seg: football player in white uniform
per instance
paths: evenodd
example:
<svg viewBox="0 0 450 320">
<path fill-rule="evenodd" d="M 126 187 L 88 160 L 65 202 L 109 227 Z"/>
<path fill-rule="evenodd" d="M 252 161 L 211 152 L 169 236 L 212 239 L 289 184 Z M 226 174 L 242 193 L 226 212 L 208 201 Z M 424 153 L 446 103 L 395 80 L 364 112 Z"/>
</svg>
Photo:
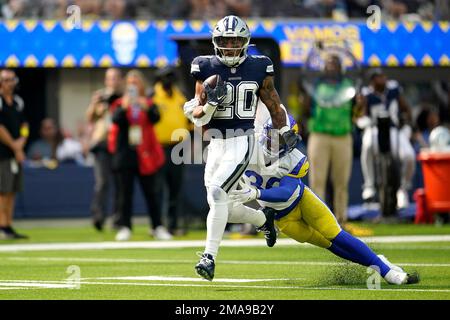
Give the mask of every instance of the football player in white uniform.
<svg viewBox="0 0 450 320">
<path fill-rule="evenodd" d="M 195 267 L 197 274 L 208 280 L 212 280 L 214 276 L 215 261 L 228 219 L 228 192 L 236 187 L 238 181 L 247 167 L 254 148 L 254 121 L 259 98 L 268 107 L 274 126 L 289 148 L 294 148 L 300 138 L 286 123 L 286 115 L 281 106 L 280 98 L 274 87 L 273 76 L 274 71 L 272 61 L 266 56 L 247 55 L 250 38 L 250 30 L 243 20 L 235 16 L 226 16 L 217 23 L 212 34 L 215 55 L 195 57 L 191 66 L 191 73 L 196 80 L 195 98 L 185 104 L 184 108 L 186 116 L 197 126 L 205 126 L 215 134 L 208 147 L 208 154 L 204 177 L 207 190 L 207 198 L 210 209 L 207 219 L 207 236 L 205 249 L 199 262 Z M 214 88 L 203 81 L 213 75 L 221 76 Z M 205 90 L 208 102 L 201 106 L 201 95 Z"/>
<path fill-rule="evenodd" d="M 375 184 L 376 176 L 374 163 L 375 157 L 380 151 L 377 138 L 378 134 L 378 130 L 376 126 L 378 116 L 384 113 L 389 114 L 391 123 L 390 132 L 390 145 L 393 153 L 397 153 L 401 164 L 400 170 L 401 176 L 400 187 L 397 192 L 397 208 L 407 208 L 409 205 L 409 200 L 408 191 L 410 188 L 415 169 L 415 155 L 414 150 L 410 141 L 412 130 L 408 123 L 411 122 L 411 110 L 403 94 L 403 90 L 397 81 L 388 79 L 381 69 L 377 68 L 370 72 L 370 86 L 363 88 L 362 92 L 365 97 L 366 105 L 366 116 L 359 119 L 359 123 L 366 123 L 362 140 L 361 160 L 361 164 L 364 182 L 362 197 L 365 202 L 370 202 L 374 201 L 376 192 Z M 400 128 L 402 117 L 406 119 L 406 123 Z"/>
<path fill-rule="evenodd" d="M 339 257 L 374 269 L 390 284 L 405 284 L 416 283 L 420 280 L 417 274 L 408 274 L 399 267 L 390 263 L 383 255 L 377 255 L 363 242 L 342 230 L 330 209 L 301 181 L 301 177 L 305 176 L 309 167 L 307 159 L 297 147 L 291 150 L 284 145 L 279 148 L 273 145 L 270 132 L 273 128 L 271 120 L 268 118 L 259 140 L 263 147 L 255 150 L 262 150 L 264 161 L 259 161 L 249 166 L 239 184 L 241 188 L 230 192 L 230 200 L 236 203 L 230 211 L 230 222 L 241 223 L 253 223 L 253 217 L 260 215 L 259 211 L 248 207 L 242 209 L 242 204 L 256 199 L 266 212 L 272 210 L 275 214 L 275 222 L 280 231 L 299 242 L 306 242 L 327 249 Z M 288 120 L 292 128 L 296 130 L 295 120 L 289 115 Z M 273 162 L 274 159 L 279 159 L 269 166 L 265 166 L 266 162 Z"/>
</svg>

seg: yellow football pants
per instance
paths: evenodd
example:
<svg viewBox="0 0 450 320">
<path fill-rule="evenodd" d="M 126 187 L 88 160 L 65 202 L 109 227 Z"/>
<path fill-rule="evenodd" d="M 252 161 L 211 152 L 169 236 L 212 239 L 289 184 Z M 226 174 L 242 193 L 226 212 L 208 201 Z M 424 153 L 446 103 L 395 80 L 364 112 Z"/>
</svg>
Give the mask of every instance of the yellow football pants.
<svg viewBox="0 0 450 320">
<path fill-rule="evenodd" d="M 323 248 L 327 248 L 331 246 L 330 240 L 334 239 L 341 230 L 341 229 L 335 217 L 328 207 L 307 187 L 305 187 L 302 198 L 295 208 L 290 213 L 278 220 L 276 220 L 276 224 L 280 231 L 295 240 L 302 243 L 306 242 Z"/>
</svg>

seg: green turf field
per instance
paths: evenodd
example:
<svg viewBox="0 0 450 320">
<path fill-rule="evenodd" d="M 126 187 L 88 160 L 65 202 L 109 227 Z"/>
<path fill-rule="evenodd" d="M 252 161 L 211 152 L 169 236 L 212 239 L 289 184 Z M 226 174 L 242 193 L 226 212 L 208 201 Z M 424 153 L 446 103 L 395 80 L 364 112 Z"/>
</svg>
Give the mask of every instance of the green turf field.
<svg viewBox="0 0 450 320">
<path fill-rule="evenodd" d="M 113 240 L 114 232 L 97 233 L 88 226 L 70 227 L 29 228 L 20 230 L 31 236 L 31 240 L 0 242 L 0 299 L 198 299 L 450 299 L 450 241 L 429 242 L 373 243 L 370 246 L 407 270 L 419 272 L 422 280 L 419 284 L 399 287 L 388 285 L 382 279 L 380 289 L 369 290 L 366 283 L 369 276 L 367 269 L 341 260 L 325 250 L 304 245 L 277 245 L 273 248 L 244 246 L 246 240 L 234 240 L 244 245 L 240 247 L 222 246 L 217 262 L 215 282 L 208 282 L 197 277 L 193 268 L 198 259 L 195 253 L 203 247 L 136 249 L 70 250 L 70 244 L 82 242 L 100 243 Z M 372 228 L 375 236 L 410 235 L 450 235 L 450 226 L 378 225 L 364 225 Z M 31 251 L 27 250 L 5 251 L 11 244 L 55 243 L 67 243 L 67 249 Z M 143 225 L 135 228 L 133 240 L 155 242 L 146 233 L 148 228 Z M 194 231 L 176 240 L 204 240 L 205 231 Z M 77 269 L 81 278 L 80 282 L 76 282 Z"/>
</svg>

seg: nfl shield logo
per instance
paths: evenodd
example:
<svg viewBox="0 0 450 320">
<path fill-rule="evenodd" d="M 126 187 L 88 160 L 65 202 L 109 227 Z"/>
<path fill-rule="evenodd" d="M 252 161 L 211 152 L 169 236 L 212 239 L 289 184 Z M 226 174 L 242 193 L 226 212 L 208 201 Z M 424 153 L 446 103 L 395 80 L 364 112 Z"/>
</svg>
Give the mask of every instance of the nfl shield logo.
<svg viewBox="0 0 450 320">
<path fill-rule="evenodd" d="M 234 74 L 236 73 L 236 68 L 231 68 L 231 73 Z"/>
</svg>

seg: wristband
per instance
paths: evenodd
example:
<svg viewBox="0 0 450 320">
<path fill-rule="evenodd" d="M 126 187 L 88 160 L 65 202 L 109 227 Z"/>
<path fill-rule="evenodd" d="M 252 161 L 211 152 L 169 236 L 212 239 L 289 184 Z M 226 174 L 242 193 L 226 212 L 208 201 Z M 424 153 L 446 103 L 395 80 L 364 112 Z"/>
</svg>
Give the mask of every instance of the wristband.
<svg viewBox="0 0 450 320">
<path fill-rule="evenodd" d="M 205 114 L 209 112 L 210 111 L 215 108 L 214 106 L 208 103 L 206 103 L 202 108 L 202 109 Z"/>
</svg>

